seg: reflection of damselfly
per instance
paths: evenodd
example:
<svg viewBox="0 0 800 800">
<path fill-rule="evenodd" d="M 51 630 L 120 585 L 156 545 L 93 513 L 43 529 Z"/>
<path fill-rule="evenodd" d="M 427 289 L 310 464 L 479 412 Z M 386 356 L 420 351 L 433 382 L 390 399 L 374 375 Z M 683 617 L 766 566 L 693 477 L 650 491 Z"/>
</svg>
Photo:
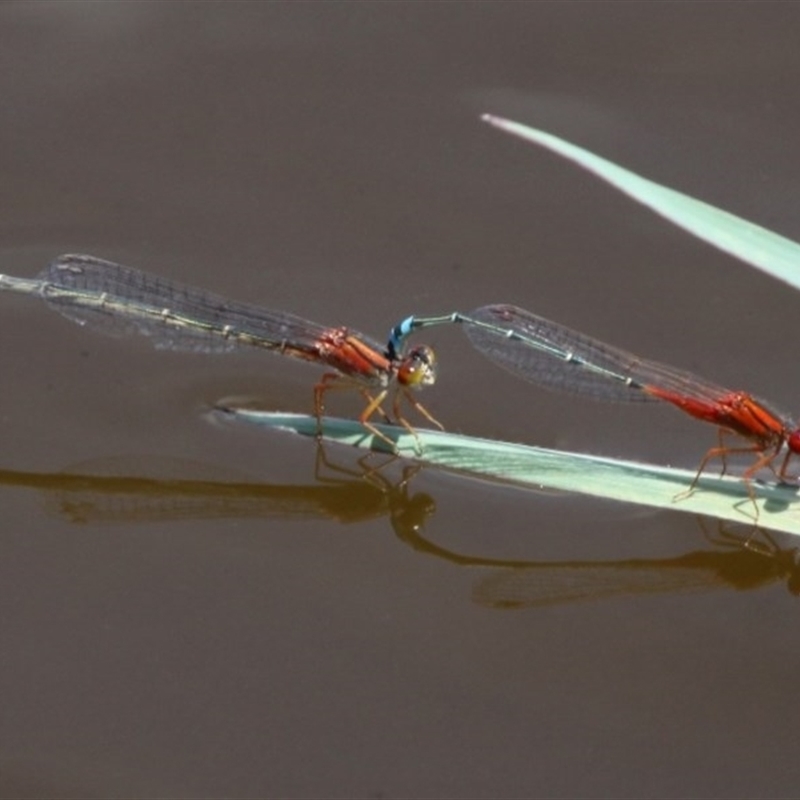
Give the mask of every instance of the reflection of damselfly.
<svg viewBox="0 0 800 800">
<path fill-rule="evenodd" d="M 410 492 L 410 483 L 421 467 L 405 465 L 399 479 L 383 475 L 388 463 L 370 467 L 363 458 L 355 469 L 329 463 L 319 446 L 313 482 L 281 484 L 254 482 L 240 472 L 185 460 L 139 457 L 92 460 L 52 474 L 0 469 L 0 489 L 37 489 L 45 495 L 48 511 L 73 524 L 136 524 L 225 519 L 325 519 L 348 525 L 386 517 L 399 539 L 413 550 L 480 573 L 472 594 L 475 603 L 499 609 L 529 608 L 647 594 L 669 594 L 725 588 L 746 591 L 785 581 L 790 594 L 800 595 L 800 565 L 796 548 L 782 550 L 766 531 L 742 539 L 721 529 L 715 537 L 703 532 L 714 547 L 660 559 L 537 561 L 501 558 L 449 550 L 425 535 L 425 524 L 437 508 L 435 500 L 424 492 Z"/>
<path fill-rule="evenodd" d="M 425 537 L 421 529 L 406 530 L 403 540 L 417 551 L 462 567 L 491 569 L 474 584 L 472 598 L 477 604 L 498 609 L 530 608 L 644 595 L 673 594 L 724 589 L 749 591 L 783 582 L 791 595 L 800 597 L 800 556 L 797 548 L 782 548 L 766 530 L 756 529 L 742 537 L 720 525 L 716 534 L 710 534 L 701 518 L 697 518 L 704 537 L 713 547 L 664 558 L 635 558 L 612 560 L 521 560 L 470 554 L 446 548 Z"/>
<path fill-rule="evenodd" d="M 688 372 L 639 357 L 512 305 L 487 305 L 466 314 L 457 313 L 436 317 L 409 317 L 392 330 L 387 350 L 391 359 L 400 358 L 406 339 L 413 331 L 447 323 L 461 323 L 474 346 L 492 361 L 525 379 L 545 387 L 600 399 L 627 401 L 667 401 L 697 419 L 719 426 L 719 444 L 705 453 L 690 489 L 694 487 L 709 461 L 720 458 L 724 475 L 727 456 L 732 453 L 747 452 L 757 454 L 756 461 L 744 471 L 743 478 L 750 491 L 750 480 L 761 468 L 768 468 L 780 479 L 790 479 L 786 471 L 791 455 L 800 453 L 800 429 L 791 421 L 748 393 L 725 389 Z M 729 446 L 723 437 L 734 433 L 750 442 L 741 446 Z M 785 448 L 785 455 L 778 469 L 773 464 Z"/>
<path fill-rule="evenodd" d="M 323 375 L 314 388 L 314 409 L 319 425 L 324 408 L 324 394 L 331 388 L 348 385 L 356 387 L 368 404 L 359 419 L 367 430 L 393 447 L 393 443 L 368 421 L 377 411 L 387 417 L 382 407 L 392 383 L 396 387 L 392 407 L 395 420 L 414 433 L 398 407 L 402 396 L 428 420 L 441 427 L 410 393 L 435 382 L 435 356 L 432 349 L 421 344 L 400 358 L 389 357 L 379 344 L 346 327 L 325 327 L 284 312 L 270 310 L 233 300 L 87 255 L 64 255 L 56 259 L 34 280 L 0 275 L 0 288 L 39 296 L 67 318 L 111 335 L 142 334 L 150 337 L 158 348 L 222 353 L 243 346 L 265 349 L 335 369 Z"/>
<path fill-rule="evenodd" d="M 55 473 L 45 473 L 0 469 L 0 487 L 38 489 L 45 497 L 48 511 L 74 524 L 135 524 L 224 519 L 322 519 L 347 525 L 386 517 L 401 540 L 418 535 L 436 508 L 435 499 L 423 492 L 410 492 L 410 483 L 422 467 L 405 463 L 399 478 L 387 474 L 391 461 L 369 466 L 367 456 L 359 460 L 356 468 L 330 463 L 320 442 L 317 449 L 313 481 L 297 483 L 271 483 L 253 480 L 240 471 L 183 459 L 152 457 L 118 457 L 89 460 Z"/>
<path fill-rule="evenodd" d="M 481 605 L 502 609 L 530 608 L 600 600 L 618 597 L 705 591 L 722 588 L 749 591 L 785 581 L 788 591 L 795 596 L 800 595 L 800 567 L 796 548 L 782 549 L 763 530 L 764 542 L 753 538 L 743 539 L 726 533 L 712 543 L 727 549 L 699 550 L 671 558 L 596 561 L 532 562 L 509 569 L 499 570 L 481 579 L 473 589 L 473 600 Z"/>
</svg>

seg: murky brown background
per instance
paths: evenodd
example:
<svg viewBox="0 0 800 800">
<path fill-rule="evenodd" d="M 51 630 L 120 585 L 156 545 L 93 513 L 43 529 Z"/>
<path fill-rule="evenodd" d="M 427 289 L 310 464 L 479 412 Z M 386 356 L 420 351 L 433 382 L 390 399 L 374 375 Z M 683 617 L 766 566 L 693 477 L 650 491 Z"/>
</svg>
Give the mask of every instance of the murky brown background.
<svg viewBox="0 0 800 800">
<path fill-rule="evenodd" d="M 218 423 L 208 411 L 224 396 L 255 396 L 267 408 L 308 412 L 317 369 L 266 355 L 211 356 L 156 352 L 144 341 L 106 339 L 69 323 L 29 297 L 0 295 L 2 557 L 0 561 L 0 793 L 4 797 L 771 797 L 795 795 L 800 781 L 797 735 L 800 609 L 778 562 L 712 546 L 692 516 L 488 485 L 427 469 L 407 477 L 397 462 L 366 482 L 353 454 L 334 447 L 318 480 L 313 441 Z M 615 343 L 756 392 L 798 412 L 797 294 L 678 231 L 567 163 L 481 124 L 484 110 L 547 129 L 655 179 L 798 238 L 800 5 L 771 3 L 303 4 L 16 3 L 0 5 L 0 271 L 31 277 L 59 252 L 88 252 L 330 324 L 347 324 L 381 338 L 400 317 L 509 300 Z M 715 433 L 669 408 L 610 407 L 548 394 L 504 374 L 477 355 L 456 329 L 430 333 L 442 372 L 425 403 L 453 431 L 693 467 Z M 340 415 L 358 414 L 358 398 L 341 396 L 332 405 Z"/>
</svg>

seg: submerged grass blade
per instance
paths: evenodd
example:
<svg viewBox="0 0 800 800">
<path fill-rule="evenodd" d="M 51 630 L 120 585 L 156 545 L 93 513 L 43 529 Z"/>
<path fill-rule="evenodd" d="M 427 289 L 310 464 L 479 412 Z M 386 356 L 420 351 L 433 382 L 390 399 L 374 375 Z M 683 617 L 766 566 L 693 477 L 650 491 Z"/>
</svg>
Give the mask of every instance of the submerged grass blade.
<svg viewBox="0 0 800 800">
<path fill-rule="evenodd" d="M 642 177 L 610 161 L 546 132 L 486 113 L 482 119 L 495 127 L 564 156 L 596 175 L 693 235 L 788 284 L 800 290 L 800 244 L 712 205 Z"/>
<path fill-rule="evenodd" d="M 744 482 L 733 477 L 702 476 L 696 491 L 687 496 L 682 496 L 696 475 L 694 471 L 494 441 L 437 431 L 417 430 L 419 440 L 396 426 L 375 425 L 395 443 L 399 455 L 472 478 L 513 484 L 522 488 L 560 490 L 620 501 L 704 515 L 745 524 L 752 521 L 754 510 Z M 759 526 L 773 530 L 800 535 L 800 498 L 795 487 L 756 483 L 753 487 L 759 510 Z M 227 419 L 313 436 L 317 433 L 317 418 L 305 415 L 228 408 L 217 411 Z M 360 423 L 342 419 L 324 418 L 323 440 L 381 452 L 387 452 L 386 444 L 367 432 Z"/>
</svg>

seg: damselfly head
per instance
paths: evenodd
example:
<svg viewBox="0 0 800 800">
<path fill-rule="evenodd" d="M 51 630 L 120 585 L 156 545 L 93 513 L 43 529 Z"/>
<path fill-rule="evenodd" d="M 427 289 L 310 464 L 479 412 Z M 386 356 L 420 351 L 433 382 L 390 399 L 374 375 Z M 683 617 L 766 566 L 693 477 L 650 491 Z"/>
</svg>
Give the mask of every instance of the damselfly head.
<svg viewBox="0 0 800 800">
<path fill-rule="evenodd" d="M 793 430 L 787 435 L 786 443 L 789 450 L 794 453 L 800 453 L 800 428 Z"/>
<path fill-rule="evenodd" d="M 401 361 L 397 368 L 397 380 L 400 385 L 413 389 L 417 389 L 434 384 L 436 377 L 436 358 L 433 349 L 425 345 L 421 345 L 412 349 Z"/>
</svg>

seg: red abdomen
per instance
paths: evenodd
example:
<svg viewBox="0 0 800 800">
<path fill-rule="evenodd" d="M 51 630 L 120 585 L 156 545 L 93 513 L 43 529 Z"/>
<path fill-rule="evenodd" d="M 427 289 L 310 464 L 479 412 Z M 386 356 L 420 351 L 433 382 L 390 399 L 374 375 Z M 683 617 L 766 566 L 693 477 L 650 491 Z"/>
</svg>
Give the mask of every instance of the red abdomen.
<svg viewBox="0 0 800 800">
<path fill-rule="evenodd" d="M 770 411 L 745 392 L 729 392 L 712 401 L 689 396 L 683 396 L 648 385 L 645 390 L 649 394 L 672 404 L 695 418 L 715 424 L 732 431 L 744 437 L 767 445 L 782 441 L 786 436 L 785 424 Z"/>
</svg>

